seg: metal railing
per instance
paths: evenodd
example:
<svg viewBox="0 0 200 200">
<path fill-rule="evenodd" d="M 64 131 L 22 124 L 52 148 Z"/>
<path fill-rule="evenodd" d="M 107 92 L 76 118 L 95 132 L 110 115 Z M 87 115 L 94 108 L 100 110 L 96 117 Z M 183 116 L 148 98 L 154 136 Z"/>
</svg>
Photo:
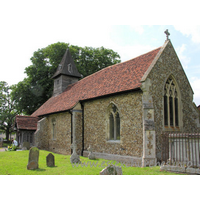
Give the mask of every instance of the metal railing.
<svg viewBox="0 0 200 200">
<path fill-rule="evenodd" d="M 200 133 L 162 133 L 161 148 L 161 161 L 167 162 L 172 165 L 181 165 L 190 163 L 190 166 L 196 168 L 196 167 L 200 167 Z"/>
</svg>

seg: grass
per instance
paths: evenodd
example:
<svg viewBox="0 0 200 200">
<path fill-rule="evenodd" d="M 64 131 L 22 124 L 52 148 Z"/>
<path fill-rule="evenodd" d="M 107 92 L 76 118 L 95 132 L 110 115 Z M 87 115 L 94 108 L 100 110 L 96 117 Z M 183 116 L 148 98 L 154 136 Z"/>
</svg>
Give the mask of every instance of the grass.
<svg viewBox="0 0 200 200">
<path fill-rule="evenodd" d="M 27 170 L 29 151 L 27 150 L 25 151 L 20 151 L 0 152 L 0 175 L 99 175 L 100 171 L 105 167 L 106 167 L 108 162 L 110 163 L 112 162 L 104 159 L 90 160 L 84 157 L 80 157 L 81 163 L 86 162 L 84 163 L 90 162 L 97 165 L 91 167 L 90 165 L 86 166 L 77 165 L 73 166 L 70 162 L 70 155 L 53 154 L 55 157 L 55 167 L 46 167 L 46 156 L 51 152 L 40 150 L 39 155 L 39 169 L 35 170 Z M 159 167 L 147 167 L 143 168 L 137 167 L 130 167 L 122 166 L 123 175 L 176 175 L 176 173 L 165 172 L 161 172 Z"/>
</svg>

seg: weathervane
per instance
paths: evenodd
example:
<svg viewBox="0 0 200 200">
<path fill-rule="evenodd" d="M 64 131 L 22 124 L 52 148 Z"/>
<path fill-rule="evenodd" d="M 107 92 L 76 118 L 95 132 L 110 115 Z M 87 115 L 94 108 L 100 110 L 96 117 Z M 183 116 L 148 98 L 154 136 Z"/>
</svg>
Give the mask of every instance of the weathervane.
<svg viewBox="0 0 200 200">
<path fill-rule="evenodd" d="M 167 31 L 164 32 L 166 35 L 168 41 L 169 39 L 170 32 L 169 34 L 168 29 L 165 30 Z"/>
</svg>

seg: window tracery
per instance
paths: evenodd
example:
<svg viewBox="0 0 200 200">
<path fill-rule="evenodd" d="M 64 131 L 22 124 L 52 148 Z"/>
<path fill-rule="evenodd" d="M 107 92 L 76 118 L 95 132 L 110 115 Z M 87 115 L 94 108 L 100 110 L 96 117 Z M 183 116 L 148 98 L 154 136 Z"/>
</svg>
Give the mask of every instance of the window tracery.
<svg viewBox="0 0 200 200">
<path fill-rule="evenodd" d="M 177 87 L 175 83 L 175 82 L 172 77 L 169 77 L 167 81 L 166 82 L 164 90 L 164 123 L 165 127 L 173 128 L 175 127 L 179 127 L 179 97 Z"/>
</svg>

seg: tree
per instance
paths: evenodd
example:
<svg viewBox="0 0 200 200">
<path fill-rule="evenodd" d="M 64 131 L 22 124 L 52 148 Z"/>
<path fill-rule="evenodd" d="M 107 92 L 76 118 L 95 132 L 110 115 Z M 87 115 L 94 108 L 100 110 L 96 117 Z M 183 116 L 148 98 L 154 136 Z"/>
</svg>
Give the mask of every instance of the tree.
<svg viewBox="0 0 200 200">
<path fill-rule="evenodd" d="M 27 74 L 27 78 L 17 84 L 18 85 L 13 86 L 12 95 L 12 99 L 15 100 L 18 110 L 23 113 L 29 115 L 33 113 L 37 109 L 46 101 L 52 96 L 53 88 L 53 81 L 51 78 L 54 74 L 57 68 L 60 63 L 65 52 L 68 47 L 73 58 L 77 68 L 80 73 L 85 77 L 98 71 L 106 67 L 120 62 L 120 57 L 117 53 L 110 49 L 106 49 L 103 47 L 99 48 L 85 47 L 81 47 L 70 45 L 67 43 L 59 43 L 52 44 L 42 49 L 38 49 L 38 51 L 34 52 L 33 56 L 31 59 L 32 63 L 33 64 L 25 69 L 25 73 Z"/>
<path fill-rule="evenodd" d="M 13 125 L 15 116 L 18 114 L 17 110 L 16 110 L 14 101 L 12 101 L 10 93 L 12 88 L 13 87 L 9 87 L 7 83 L 3 81 L 0 81 L 0 130 L 6 133 L 6 139 L 9 140 L 9 136 L 13 131 L 12 127 Z"/>
</svg>

